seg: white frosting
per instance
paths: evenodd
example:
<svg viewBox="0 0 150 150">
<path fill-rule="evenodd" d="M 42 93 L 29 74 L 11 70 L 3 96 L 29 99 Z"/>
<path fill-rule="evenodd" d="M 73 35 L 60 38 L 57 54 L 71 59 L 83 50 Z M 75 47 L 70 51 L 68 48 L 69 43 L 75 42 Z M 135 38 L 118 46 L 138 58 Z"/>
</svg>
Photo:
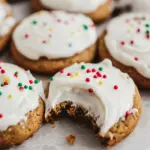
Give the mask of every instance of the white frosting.
<svg viewBox="0 0 150 150">
<path fill-rule="evenodd" d="M 6 35 L 10 30 L 15 23 L 15 19 L 13 17 L 9 16 L 8 16 L 10 12 L 10 8 L 9 7 L 6 3 L 1 3 L 0 1 L 0 37 Z"/>
<path fill-rule="evenodd" d="M 111 20 L 107 27 L 107 34 L 105 38 L 105 43 L 109 52 L 113 57 L 115 59 L 124 65 L 133 67 L 142 75 L 147 78 L 150 78 L 150 29 L 150 15 L 145 13 L 133 13 L 129 14 L 126 14 Z M 149 34 L 146 34 L 146 32 L 149 32 Z M 149 38 L 146 37 L 149 36 Z"/>
<path fill-rule="evenodd" d="M 49 59 L 56 59 L 69 57 L 81 52 L 96 42 L 97 37 L 95 28 L 92 20 L 89 18 L 83 15 L 79 14 L 71 14 L 61 11 L 55 11 L 51 13 L 47 11 L 43 11 L 36 13 L 27 18 L 18 26 L 13 35 L 13 39 L 18 50 L 18 51 L 26 57 L 33 60 L 37 60 L 41 57 L 43 56 L 48 58 Z M 27 35 L 27 37 L 24 36 Z"/>
<path fill-rule="evenodd" d="M 133 5 L 134 3 L 133 7 L 135 11 L 139 11 L 139 12 L 143 11 L 146 12 L 150 12 L 150 1 L 148 0 L 133 0 Z"/>
<path fill-rule="evenodd" d="M 83 13 L 92 12 L 94 11 L 99 7 L 107 2 L 107 0 L 40 0 L 40 1 L 45 7 L 55 9 L 68 11 L 73 12 L 79 12 Z"/>
<path fill-rule="evenodd" d="M 43 92 L 43 86 L 41 82 L 35 83 L 34 84 L 35 79 L 31 74 L 29 71 L 26 71 L 14 65 L 6 63 L 0 63 L 0 111 L 0 131 L 4 131 L 5 130 L 10 126 L 17 125 L 20 121 L 24 120 L 28 119 L 27 118 L 26 114 L 30 111 L 34 110 L 35 109 L 39 106 L 39 97 L 44 97 Z M 8 83 L 8 85 L 2 86 L 3 83 L 4 85 L 4 81 Z M 29 87 L 27 89 L 23 88 L 26 84 Z M 29 80 L 33 80 L 33 83 L 31 84 Z M 17 85 L 21 82 L 22 86 Z M 16 71 L 17 72 L 19 73 L 15 75 Z M 2 73 L 4 69 L 5 73 Z M 31 87 L 29 88 L 30 85 Z"/>
<path fill-rule="evenodd" d="M 65 69 L 58 73 L 53 77 L 53 81 L 51 81 L 49 89 L 49 95 L 46 101 L 46 118 L 49 113 L 49 111 L 53 108 L 58 104 L 65 101 L 71 101 L 75 105 L 79 105 L 83 107 L 88 111 L 88 115 L 93 116 L 96 120 L 97 125 L 101 128 L 101 135 L 105 135 L 108 130 L 116 123 L 118 122 L 121 117 L 125 116 L 126 112 L 130 110 L 133 106 L 133 99 L 135 92 L 135 86 L 133 81 L 128 75 L 123 73 L 119 70 L 113 67 L 111 61 L 106 59 L 102 62 L 97 64 L 75 64 Z M 91 69 L 95 68 L 94 72 L 87 73 L 87 69 L 93 70 Z M 96 74 L 103 75 L 100 77 L 94 78 Z M 86 69 L 81 69 L 83 65 L 85 65 Z M 89 78 L 91 82 L 86 82 L 87 78 Z M 103 69 L 102 71 L 98 71 L 101 66 Z M 89 91 L 89 89 L 94 91 L 91 94 Z M 114 86 L 118 86 L 118 89 L 115 89 Z M 69 72 L 69 77 L 68 75 Z"/>
</svg>

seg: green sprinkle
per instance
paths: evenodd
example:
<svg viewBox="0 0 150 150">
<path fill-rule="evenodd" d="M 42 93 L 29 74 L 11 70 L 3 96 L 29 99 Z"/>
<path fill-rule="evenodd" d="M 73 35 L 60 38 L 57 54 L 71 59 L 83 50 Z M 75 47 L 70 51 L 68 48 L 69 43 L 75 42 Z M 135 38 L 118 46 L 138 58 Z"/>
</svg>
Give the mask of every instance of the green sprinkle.
<svg viewBox="0 0 150 150">
<path fill-rule="evenodd" d="M 101 71 L 103 71 L 103 68 L 101 67 L 98 69 Z"/>
<path fill-rule="evenodd" d="M 1 87 L 5 86 L 3 85 L 5 84 L 1 84 Z"/>
<path fill-rule="evenodd" d="M 51 82 L 52 81 L 55 79 L 52 77 L 49 78 Z"/>
<path fill-rule="evenodd" d="M 26 89 L 29 87 L 26 85 L 23 87 Z"/>
<path fill-rule="evenodd" d="M 148 29 L 146 32 L 148 35 L 150 32 Z"/>
<path fill-rule="evenodd" d="M 33 89 L 32 86 L 29 86 L 29 90 L 32 90 Z"/>
<path fill-rule="evenodd" d="M 82 70 L 85 70 L 86 68 L 85 64 L 84 66 L 83 64 L 81 67 Z"/>
<path fill-rule="evenodd" d="M 2 92 L 0 92 L 0 97 L 2 94 Z"/>
<path fill-rule="evenodd" d="M 35 20 L 34 19 L 32 23 L 35 25 L 37 24 L 37 21 Z"/>
<path fill-rule="evenodd" d="M 88 30 L 88 26 L 84 24 L 83 26 L 84 30 Z"/>
<path fill-rule="evenodd" d="M 22 87 L 22 83 L 18 83 L 19 88 L 21 85 Z"/>
<path fill-rule="evenodd" d="M 39 80 L 35 80 L 34 83 L 37 84 L 39 83 Z"/>
<path fill-rule="evenodd" d="M 144 25 L 148 28 L 149 26 L 150 28 L 150 24 L 149 24 Z"/>
</svg>

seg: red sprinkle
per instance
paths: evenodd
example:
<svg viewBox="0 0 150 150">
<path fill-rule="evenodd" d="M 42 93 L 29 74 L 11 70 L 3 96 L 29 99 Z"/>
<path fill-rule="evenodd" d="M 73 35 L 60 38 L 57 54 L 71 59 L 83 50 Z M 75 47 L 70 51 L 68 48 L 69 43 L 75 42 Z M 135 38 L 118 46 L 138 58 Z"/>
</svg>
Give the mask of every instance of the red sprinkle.
<svg viewBox="0 0 150 150">
<path fill-rule="evenodd" d="M 71 73 L 68 73 L 67 76 L 71 76 Z"/>
<path fill-rule="evenodd" d="M 123 41 L 122 40 L 121 45 L 125 45 L 125 42 Z"/>
<path fill-rule="evenodd" d="M 93 93 L 93 89 L 91 87 L 89 90 L 90 93 Z"/>
<path fill-rule="evenodd" d="M 62 69 L 61 68 L 60 73 L 64 73 L 64 70 Z"/>
<path fill-rule="evenodd" d="M 0 112 L 0 119 L 4 117 L 3 116 Z"/>
<path fill-rule="evenodd" d="M 2 69 L 1 65 L 0 68 L 1 69 Z"/>
<path fill-rule="evenodd" d="M 150 39 L 150 35 L 148 33 L 146 36 L 147 39 Z"/>
<path fill-rule="evenodd" d="M 90 82 L 90 79 L 88 78 L 86 78 L 86 82 Z"/>
<path fill-rule="evenodd" d="M 94 75 L 93 78 L 97 78 L 97 75 Z"/>
<path fill-rule="evenodd" d="M 90 27 L 93 28 L 95 27 L 95 24 L 91 24 Z"/>
<path fill-rule="evenodd" d="M 20 87 L 19 90 L 22 91 L 24 90 L 24 87 Z"/>
<path fill-rule="evenodd" d="M 89 69 L 88 68 L 86 72 L 89 73 L 92 71 Z"/>
<path fill-rule="evenodd" d="M 29 38 L 29 34 L 25 34 L 25 38 Z"/>
<path fill-rule="evenodd" d="M 133 45 L 134 43 L 133 39 L 132 41 L 131 39 L 130 44 Z"/>
<path fill-rule="evenodd" d="M 140 59 L 137 57 L 134 58 L 136 62 L 137 61 Z"/>
<path fill-rule="evenodd" d="M 114 89 L 117 90 L 118 88 L 117 84 L 116 86 L 115 84 Z"/>
<path fill-rule="evenodd" d="M 137 29 L 138 34 L 141 30 L 139 29 Z"/>
<path fill-rule="evenodd" d="M 16 74 L 13 75 L 17 78 L 19 76 Z"/>
<path fill-rule="evenodd" d="M 96 72 L 96 68 L 95 70 L 93 67 L 92 72 Z"/>
<path fill-rule="evenodd" d="M 105 75 L 103 75 L 103 78 L 107 78 L 107 76 Z"/>
<path fill-rule="evenodd" d="M 126 116 L 127 118 L 130 114 L 130 112 L 128 111 L 126 111 Z"/>
<path fill-rule="evenodd" d="M 58 23 L 62 22 L 61 19 L 57 19 L 57 22 L 60 22 Z"/>
<path fill-rule="evenodd" d="M 34 82 L 31 80 L 29 80 L 29 83 L 32 84 Z"/>
<path fill-rule="evenodd" d="M 98 77 L 102 77 L 101 73 L 99 72 L 96 73 Z"/>
<path fill-rule="evenodd" d="M 8 85 L 8 82 L 4 82 L 4 85 Z"/>
<path fill-rule="evenodd" d="M 5 70 L 2 69 L 1 72 L 3 75 L 5 72 Z"/>
<path fill-rule="evenodd" d="M 42 43 L 45 44 L 46 44 L 46 40 L 43 40 Z"/>
</svg>

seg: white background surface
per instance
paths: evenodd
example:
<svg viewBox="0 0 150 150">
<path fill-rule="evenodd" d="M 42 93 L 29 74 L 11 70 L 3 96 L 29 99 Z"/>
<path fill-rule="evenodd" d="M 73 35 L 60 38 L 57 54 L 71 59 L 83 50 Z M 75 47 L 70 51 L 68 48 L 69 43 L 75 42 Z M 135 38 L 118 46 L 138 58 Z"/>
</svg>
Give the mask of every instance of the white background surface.
<svg viewBox="0 0 150 150">
<path fill-rule="evenodd" d="M 67 120 L 62 119 L 62 120 L 57 121 L 56 128 L 52 128 L 50 124 L 44 125 L 41 128 L 34 136 L 28 140 L 23 144 L 10 149 L 11 150 L 107 150 L 107 148 L 102 148 L 100 144 L 99 140 L 96 139 L 93 132 L 85 126 L 83 125 L 79 125 L 74 122 Z M 137 127 L 136 128 L 133 133 L 120 143 L 112 148 L 110 149 L 113 150 L 150 150 L 150 91 L 140 91 L 142 96 L 143 104 L 143 112 L 141 118 Z M 17 19 L 21 19 L 28 15 L 31 11 L 30 6 L 29 4 L 25 2 L 26 3 L 21 3 L 13 5 L 13 11 Z M 66 140 L 66 136 L 71 135 L 69 134 L 75 133 L 77 138 L 75 144 L 72 146 L 69 145 Z M 5 55 L 0 58 L 6 61 L 12 62 L 12 61 L 8 56 L 8 54 Z M 49 78 L 48 77 L 38 76 L 37 77 L 45 81 Z M 134 5 L 135 8 L 138 8 L 138 10 L 143 10 L 144 4 L 140 7 Z M 144 6 L 148 7 L 148 4 Z M 100 32 L 102 30 L 97 30 Z M 123 1 L 127 2 L 127 0 Z M 149 2 L 150 4 L 150 0 L 148 0 Z M 99 27 L 99 29 L 103 28 Z"/>
</svg>

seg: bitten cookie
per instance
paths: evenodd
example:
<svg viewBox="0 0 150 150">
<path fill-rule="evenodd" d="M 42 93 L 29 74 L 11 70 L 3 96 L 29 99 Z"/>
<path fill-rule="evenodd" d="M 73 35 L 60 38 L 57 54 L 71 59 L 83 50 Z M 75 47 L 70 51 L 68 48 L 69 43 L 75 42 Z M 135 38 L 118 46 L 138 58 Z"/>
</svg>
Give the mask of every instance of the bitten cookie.
<svg viewBox="0 0 150 150">
<path fill-rule="evenodd" d="M 92 18 L 94 22 L 98 22 L 102 21 L 106 19 L 110 16 L 111 12 L 111 0 L 99 0 L 95 1 L 91 0 L 57 0 L 31 0 L 33 10 L 36 11 L 38 11 L 44 9 L 52 10 L 56 9 L 57 10 L 61 10 L 78 13 L 83 13 L 88 16 Z"/>
<path fill-rule="evenodd" d="M 44 106 L 43 102 L 41 98 L 42 97 L 44 96 L 42 83 L 34 78 L 29 71 L 25 71 L 17 66 L 10 64 L 1 62 L 0 65 L 0 82 L 1 80 L 0 87 L 0 149 L 6 148 L 11 146 L 20 144 L 30 137 L 31 136 L 40 128 L 43 118 L 44 110 Z"/>
<path fill-rule="evenodd" d="M 129 13 L 116 18 L 112 20 L 111 20 L 106 29 L 106 30 L 100 38 L 99 41 L 99 55 L 101 60 L 107 58 L 111 59 L 113 64 L 124 72 L 127 72 L 133 79 L 137 85 L 141 88 L 150 88 L 150 35 L 150 15 L 145 13 Z"/>
<path fill-rule="evenodd" d="M 76 62 L 91 62 L 95 55 L 97 37 L 95 25 L 91 19 L 81 14 L 71 14 L 61 11 L 55 11 L 51 12 L 45 11 L 40 11 L 30 16 L 24 20 L 18 25 L 13 34 L 13 39 L 11 48 L 13 57 L 16 62 L 17 63 L 24 68 L 43 73 L 54 73 L 65 67 L 70 65 Z"/>
<path fill-rule="evenodd" d="M 97 137 L 101 139 L 103 145 L 109 147 L 115 144 L 131 133 L 134 129 L 139 119 L 141 112 L 141 98 L 137 89 L 133 81 L 127 74 L 123 73 L 112 65 L 111 61 L 106 59 L 102 62 L 97 64 L 89 64 L 83 63 L 79 64 L 75 64 L 61 71 L 54 76 L 50 78 L 51 80 L 49 88 L 49 93 L 48 97 L 46 101 L 46 112 L 45 116 L 47 121 L 53 121 L 56 116 L 62 116 L 67 115 L 73 118 L 79 118 L 83 120 L 87 121 L 87 124 L 91 124 L 97 135 Z"/>
<path fill-rule="evenodd" d="M 10 38 L 15 22 L 15 19 L 12 17 L 9 5 L 3 0 L 0 0 L 0 52 L 2 51 L 7 44 Z"/>
</svg>

